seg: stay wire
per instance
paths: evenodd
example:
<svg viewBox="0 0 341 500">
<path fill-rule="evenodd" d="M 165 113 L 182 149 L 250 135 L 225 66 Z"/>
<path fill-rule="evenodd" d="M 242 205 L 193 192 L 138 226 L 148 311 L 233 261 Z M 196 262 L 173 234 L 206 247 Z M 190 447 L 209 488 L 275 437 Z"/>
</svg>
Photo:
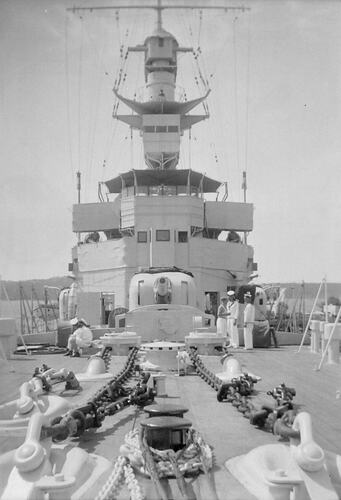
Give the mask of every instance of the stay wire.
<svg viewBox="0 0 341 500">
<path fill-rule="evenodd" d="M 245 128 L 245 157 L 244 159 L 245 163 L 244 167 L 246 173 L 248 169 L 248 151 L 249 129 L 249 114 L 250 92 L 250 75 L 251 45 L 250 22 L 250 16 L 248 16 L 247 39 L 247 58 L 246 81 L 246 105 Z"/>
<path fill-rule="evenodd" d="M 78 78 L 78 169 L 81 173 L 81 99 L 82 83 L 83 61 L 83 37 L 84 33 L 83 18 L 84 17 L 80 16 L 81 24 L 81 32 L 79 54 Z"/>
<path fill-rule="evenodd" d="M 240 174 L 240 161 L 239 140 L 239 120 L 238 97 L 238 76 L 237 71 L 238 67 L 237 62 L 237 58 L 236 35 L 236 22 L 238 19 L 238 17 L 235 17 L 233 23 L 233 51 L 234 73 L 234 90 L 235 112 L 235 121 L 236 143 L 236 153 L 237 169 Z"/>
<path fill-rule="evenodd" d="M 69 17 L 70 16 L 66 15 L 64 29 L 65 29 L 64 36 L 64 46 L 65 52 L 64 56 L 65 60 L 64 68 L 65 72 L 66 98 L 66 110 L 68 142 L 69 159 L 70 163 L 72 180 L 72 186 L 76 181 L 75 170 L 73 154 L 72 145 L 73 144 L 72 137 L 72 130 L 71 115 L 70 102 L 71 104 L 70 95 L 70 85 L 69 62 Z"/>
<path fill-rule="evenodd" d="M 122 48 L 124 45 L 120 47 L 120 53 L 121 65 L 119 79 L 116 89 L 118 91 L 120 86 L 124 84 L 126 80 L 127 75 L 128 61 L 128 48 L 124 52 Z M 112 133 L 108 139 L 106 150 L 105 158 L 103 164 L 107 165 L 112 151 L 114 140 L 118 126 L 118 122 L 116 119 L 116 123 L 113 126 Z M 138 21 L 137 15 L 135 15 L 133 23 L 133 29 L 131 30 L 127 29 L 125 32 L 125 43 L 127 47 L 128 47 L 132 37 L 136 32 Z M 119 103 L 119 99 L 116 97 L 113 110 L 113 115 L 117 114 Z M 120 155 L 121 157 L 123 147 L 120 147 Z M 117 165 L 120 161 L 116 161 Z"/>
<path fill-rule="evenodd" d="M 94 167 L 94 156 L 96 137 L 100 104 L 100 100 L 102 89 L 103 80 L 103 76 L 101 70 L 101 66 L 103 66 L 102 56 L 104 49 L 103 45 L 101 53 L 98 50 L 96 44 L 92 43 L 94 49 L 95 58 L 95 62 L 97 62 L 98 73 L 98 77 L 96 78 L 95 95 L 92 101 L 92 105 L 91 116 L 88 131 L 87 156 L 87 172 L 90 181 L 92 178 L 92 174 Z M 94 42 L 93 41 L 88 32 L 87 34 L 90 42 Z"/>
</svg>

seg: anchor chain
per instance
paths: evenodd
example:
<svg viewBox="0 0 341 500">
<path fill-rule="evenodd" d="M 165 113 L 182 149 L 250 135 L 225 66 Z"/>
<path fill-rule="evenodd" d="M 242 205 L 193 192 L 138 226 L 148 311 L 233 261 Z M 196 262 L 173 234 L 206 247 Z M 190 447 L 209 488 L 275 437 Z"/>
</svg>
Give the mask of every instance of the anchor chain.
<svg viewBox="0 0 341 500">
<path fill-rule="evenodd" d="M 135 364 L 139 349 L 134 347 L 130 352 L 125 365 L 122 370 L 107 383 L 95 393 L 88 403 L 82 406 L 72 410 L 62 417 L 58 417 L 52 421 L 51 425 L 43 427 L 41 433 L 41 439 L 52 437 L 55 442 L 64 440 L 70 436 L 79 436 L 84 433 L 86 429 L 100 427 L 104 418 L 108 415 L 112 415 L 127 406 L 132 405 L 143 406 L 153 401 L 155 396 L 154 390 L 146 386 L 149 377 L 145 375 L 133 388 L 124 386 L 133 375 Z"/>
<path fill-rule="evenodd" d="M 261 409 L 256 409 L 251 399 L 256 379 L 246 373 L 225 383 L 205 366 L 194 347 L 189 347 L 187 351 L 194 366 L 196 373 L 207 383 L 217 391 L 217 399 L 219 402 L 226 401 L 231 403 L 246 418 L 248 418 L 251 424 L 285 438 L 293 437 L 297 437 L 297 432 L 290 429 L 297 411 L 294 407 L 293 399 L 296 394 L 295 389 L 288 387 L 283 383 L 266 393 L 275 399 L 275 406 L 262 404 Z"/>
</svg>

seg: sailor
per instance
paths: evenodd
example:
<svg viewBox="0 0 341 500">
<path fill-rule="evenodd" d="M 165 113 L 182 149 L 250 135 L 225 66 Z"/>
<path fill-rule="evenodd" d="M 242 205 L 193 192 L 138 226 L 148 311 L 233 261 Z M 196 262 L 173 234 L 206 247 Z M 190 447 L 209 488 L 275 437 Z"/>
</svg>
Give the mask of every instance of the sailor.
<svg viewBox="0 0 341 500">
<path fill-rule="evenodd" d="M 239 304 L 234 291 L 231 290 L 227 292 L 228 299 L 227 306 L 228 317 L 227 320 L 227 332 L 231 339 L 231 347 L 239 347 L 239 336 L 237 324 L 238 320 L 239 310 Z"/>
<path fill-rule="evenodd" d="M 252 305 L 252 300 L 251 293 L 247 292 L 244 296 L 245 307 L 244 312 L 244 345 L 246 350 L 250 350 L 253 349 L 253 333 L 252 335 L 254 325 L 255 315 L 255 308 L 253 304 Z"/>
<path fill-rule="evenodd" d="M 224 336 L 224 338 L 227 334 L 227 318 L 229 314 L 227 310 L 227 304 L 228 300 L 227 296 L 222 296 L 220 300 L 220 304 L 218 308 L 217 315 L 217 324 L 216 322 L 217 330 L 217 334 L 220 336 Z"/>
<path fill-rule="evenodd" d="M 92 346 L 91 345 L 93 338 L 92 333 L 87 322 L 83 319 L 74 318 L 69 322 L 73 327 L 73 332 L 68 339 L 67 350 L 64 356 L 80 357 L 79 347 L 80 348 Z"/>
</svg>

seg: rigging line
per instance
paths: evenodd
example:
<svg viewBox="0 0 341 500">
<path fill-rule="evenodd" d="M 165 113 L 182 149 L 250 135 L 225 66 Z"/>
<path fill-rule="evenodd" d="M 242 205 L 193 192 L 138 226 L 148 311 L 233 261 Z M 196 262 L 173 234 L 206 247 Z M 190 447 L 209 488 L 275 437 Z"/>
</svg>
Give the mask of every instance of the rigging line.
<svg viewBox="0 0 341 500">
<path fill-rule="evenodd" d="M 140 142 L 139 149 L 140 151 L 138 156 L 139 160 L 139 167 L 141 170 L 144 166 L 144 157 L 143 144 L 141 140 Z M 143 164 L 142 162 L 143 159 Z"/>
<path fill-rule="evenodd" d="M 100 103 L 100 98 L 102 90 L 103 81 L 102 76 L 98 76 L 97 82 L 95 98 L 93 102 L 93 112 L 91 113 L 94 118 L 91 122 L 91 126 L 89 128 L 88 148 L 89 168 L 90 175 L 94 166 L 94 161 L 95 141 L 98 122 L 99 111 Z"/>
<path fill-rule="evenodd" d="M 193 48 L 194 52 L 194 58 L 196 63 L 197 69 L 197 71 L 199 75 L 200 81 L 202 82 L 203 86 L 203 91 L 207 90 L 207 86 L 205 80 L 205 79 L 202 73 L 199 61 L 200 52 L 201 50 L 199 46 L 195 49 Z M 190 40 L 191 46 L 194 47 L 194 37 L 191 22 L 192 17 L 188 17 L 188 29 L 190 36 Z"/>
<path fill-rule="evenodd" d="M 180 96 L 183 101 L 187 101 L 187 93 L 184 80 L 184 72 L 178 70 L 177 82 L 179 82 L 179 85 L 176 85 L 176 91 L 178 91 Z M 184 23 L 183 16 L 180 16 L 176 10 L 174 13 L 177 20 L 176 25 L 182 25 L 184 32 L 184 36 L 181 37 L 185 40 L 186 37 L 185 45 L 189 46 L 192 45 L 191 39 L 188 36 L 186 27 Z M 192 67 L 191 75 L 196 74 L 196 67 L 192 58 L 194 53 L 192 51 L 192 57 L 190 57 L 190 63 Z M 179 69 L 182 63 L 182 59 L 186 56 L 183 54 L 178 54 L 177 60 L 178 68 Z M 198 87 L 197 77 L 194 77 L 194 81 Z"/>
<path fill-rule="evenodd" d="M 105 48 L 104 43 L 100 50 L 88 31 L 85 25 L 85 32 L 92 48 L 94 52 L 95 58 L 97 57 L 98 78 L 97 77 L 95 92 L 95 98 L 92 102 L 92 108 L 91 117 L 94 117 L 89 125 L 88 130 L 87 168 L 86 173 L 90 175 L 93 169 L 96 132 L 100 107 L 100 98 L 102 93 L 104 81 L 102 71 L 104 72 L 105 77 L 110 78 L 110 75 L 105 66 L 103 56 Z M 110 33 L 115 31 L 110 29 Z M 98 28 L 98 22 L 97 24 L 97 30 Z M 102 176 L 104 175 L 102 171 Z"/>
<path fill-rule="evenodd" d="M 88 135 L 86 143 L 84 146 L 86 147 L 86 153 L 85 164 L 86 166 L 85 171 L 85 175 L 88 180 L 87 186 L 89 189 L 92 168 L 92 164 L 91 149 L 93 153 L 93 147 L 95 128 L 95 122 L 96 118 L 92 119 L 94 114 L 96 117 L 96 112 L 98 100 L 98 84 L 96 81 L 95 99 L 91 99 L 92 106 L 88 108 L 90 112 L 89 115 L 89 120 L 86 128 L 87 128 Z M 88 31 L 86 26 L 84 26 L 84 29 L 89 46 L 90 48 L 91 42 L 91 37 Z M 90 51 L 88 48 L 87 53 L 87 59 L 90 63 Z M 90 80 L 86 82 L 90 87 Z M 94 43 L 92 48 L 97 49 Z M 98 17 L 96 20 L 98 27 Z M 97 75 L 97 71 L 93 73 Z M 96 50 L 93 51 L 96 52 Z M 92 60 L 91 63 L 92 66 Z"/>
<path fill-rule="evenodd" d="M 250 23 L 250 16 L 248 17 L 247 48 L 247 60 L 246 83 L 246 106 L 245 129 L 245 170 L 247 173 L 248 163 L 248 150 L 249 128 L 249 112 L 250 90 L 250 59 L 251 46 Z"/>
<path fill-rule="evenodd" d="M 135 96 L 137 96 L 137 92 L 139 88 L 138 85 L 140 79 L 139 79 L 141 71 L 142 59 L 141 55 L 139 54 L 138 58 L 137 73 L 136 79 L 135 82 Z M 142 31 L 143 33 L 145 30 L 146 19 L 144 18 L 143 18 Z"/>
<path fill-rule="evenodd" d="M 195 52 L 195 58 L 197 65 L 200 78 L 203 85 L 203 89 L 205 92 L 210 88 L 209 84 L 208 75 L 205 63 L 205 60 L 202 55 L 201 47 L 199 46 L 198 46 Z"/>
<path fill-rule="evenodd" d="M 78 80 L 78 167 L 79 173 L 81 170 L 81 88 L 82 78 L 83 46 L 83 19 L 80 15 L 81 25 L 81 38 L 79 56 Z"/>
<path fill-rule="evenodd" d="M 71 121 L 70 98 L 70 84 L 68 48 L 69 42 L 68 38 L 69 28 L 69 17 L 67 14 L 65 17 L 65 31 L 64 35 L 65 53 L 65 67 L 64 65 L 65 73 L 66 95 L 66 103 L 67 123 L 68 143 L 69 157 L 71 170 L 72 180 L 72 186 L 75 181 L 75 171 L 73 155 L 72 146 L 72 132 Z"/>
<path fill-rule="evenodd" d="M 92 112 L 91 114 L 94 118 L 91 122 L 91 126 L 89 126 L 88 153 L 88 170 L 90 175 L 92 171 L 94 166 L 94 152 L 95 148 L 96 132 L 98 123 L 98 119 L 100 107 L 100 101 L 103 89 L 103 83 L 106 77 L 110 77 L 109 72 L 110 71 L 106 71 L 103 56 L 105 49 L 105 44 L 103 44 L 100 50 L 90 35 L 88 31 L 86 31 L 89 40 L 94 50 L 95 58 L 97 55 L 97 60 L 98 74 L 95 97 L 92 108 Z M 105 78 L 104 79 L 101 70 L 104 71 Z M 110 33 L 114 32 L 114 30 L 110 28 Z M 109 45 L 112 46 L 112 43 Z M 103 171 L 102 174 L 103 177 Z"/>
<path fill-rule="evenodd" d="M 133 141 L 133 129 L 134 128 L 130 127 L 130 169 L 133 170 L 134 168 L 134 158 Z"/>
<path fill-rule="evenodd" d="M 105 149 L 104 162 L 105 160 L 106 164 L 108 163 L 111 153 L 111 151 L 114 140 L 118 126 L 118 119 L 117 121 L 116 119 L 111 121 L 111 133 L 108 134 L 108 137 Z"/>
<path fill-rule="evenodd" d="M 200 40 L 201 36 L 202 24 L 203 13 L 202 9 L 200 10 L 199 11 L 199 21 L 198 36 L 198 40 L 197 44 L 199 48 L 200 45 Z"/>
<path fill-rule="evenodd" d="M 93 48 L 96 53 L 99 62 L 99 66 L 101 66 L 101 69 L 107 77 L 110 77 L 110 71 L 105 65 L 103 57 L 104 47 L 103 47 L 99 50 L 95 40 L 94 39 L 85 25 L 85 32 L 89 41 Z"/>
<path fill-rule="evenodd" d="M 238 174 L 240 171 L 239 145 L 239 126 L 238 103 L 238 86 L 237 63 L 236 39 L 236 22 L 238 19 L 238 17 L 235 17 L 233 23 L 233 48 L 234 70 L 234 88 L 235 110 L 235 119 L 236 141 L 236 154 Z"/>
<path fill-rule="evenodd" d="M 197 58 L 197 62 L 201 76 L 204 90 L 207 91 L 210 87 L 209 81 L 209 77 L 206 65 L 205 58 L 203 57 L 200 45 L 200 39 L 202 28 L 202 24 L 203 14 L 201 10 L 200 12 L 199 27 L 198 46 L 196 50 Z M 202 70 L 201 72 L 201 68 L 202 66 Z"/>
<path fill-rule="evenodd" d="M 120 86 L 124 84 L 126 80 L 127 76 L 128 60 L 129 53 L 128 48 L 124 51 L 123 52 L 124 43 L 122 46 L 122 51 L 121 55 L 122 55 L 121 67 L 119 71 L 118 82 L 117 80 L 116 90 L 118 91 Z M 133 25 L 133 29 L 129 32 L 129 29 L 126 30 L 125 35 L 127 47 L 129 46 L 132 37 L 132 33 L 136 32 L 137 19 L 137 15 L 135 15 L 135 17 Z M 116 110 L 117 111 L 118 106 L 119 102 L 118 102 Z"/>
<path fill-rule="evenodd" d="M 188 28 L 185 23 L 184 17 L 177 13 L 177 17 L 179 17 L 181 23 L 182 23 L 186 39 L 186 44 L 193 47 L 192 57 L 191 61 L 193 66 L 193 73 L 199 75 L 194 77 L 195 84 L 198 86 L 199 95 L 206 90 L 206 86 L 205 86 L 200 66 L 198 62 L 198 53 L 197 49 L 194 49 L 194 41 L 192 29 L 190 23 Z M 204 85 L 200 89 L 199 81 Z M 187 32 L 188 30 L 190 35 L 189 37 Z M 194 58 L 194 64 L 192 63 Z"/>
<path fill-rule="evenodd" d="M 124 57 L 126 54 L 126 52 L 124 52 L 124 39 L 127 38 L 127 30 L 125 33 L 122 40 L 121 34 L 120 23 L 119 11 L 117 11 L 117 14 L 116 19 L 118 28 L 120 52 L 119 63 L 117 66 L 117 68 L 114 83 L 114 87 L 117 91 L 118 90 L 121 78 L 123 71 L 124 61 L 125 61 Z"/>
<path fill-rule="evenodd" d="M 119 10 L 116 10 L 115 12 L 115 16 L 117 27 L 117 28 L 119 43 L 120 48 L 122 44 L 121 40 L 120 23 L 120 15 Z"/>
<path fill-rule="evenodd" d="M 219 65 L 222 58 L 222 55 L 223 53 L 229 45 L 228 43 L 228 39 L 230 35 L 230 33 L 229 29 L 226 29 L 226 35 L 221 44 L 216 55 L 216 61 L 217 61 L 210 75 L 211 80 L 215 75 L 217 71 L 218 65 Z"/>
<path fill-rule="evenodd" d="M 105 174 L 106 176 L 106 171 L 105 166 L 107 166 L 108 155 L 111 141 L 112 143 L 117 130 L 118 123 L 116 119 L 115 121 L 111 115 L 109 125 L 110 131 L 108 134 L 105 147 L 104 146 L 105 152 L 103 161 L 102 176 L 102 182 L 104 179 Z M 122 54 L 122 46 L 120 30 L 119 15 L 119 11 L 116 11 L 117 32 L 119 39 L 120 55 L 119 60 L 121 60 Z M 113 105 L 113 112 L 112 114 L 113 116 L 118 100 L 115 94 Z M 115 82 L 117 82 L 118 76 L 118 70 L 119 64 L 117 64 L 116 76 L 115 77 Z M 112 38 L 111 46 L 115 46 L 114 37 Z M 115 83 L 114 86 L 115 88 Z"/>
<path fill-rule="evenodd" d="M 191 132 L 191 128 L 190 127 L 188 133 L 189 133 L 188 137 L 189 141 L 189 169 L 192 169 L 192 163 L 191 148 L 192 144 L 191 141 L 192 137 Z"/>
<path fill-rule="evenodd" d="M 175 17 L 180 21 L 175 24 L 177 25 L 182 24 L 184 36 L 182 37 L 186 39 L 185 41 L 186 45 L 190 45 L 192 42 L 192 37 L 190 36 L 188 36 L 187 29 L 184 19 L 187 16 L 182 15 L 177 11 L 175 9 Z"/>
<path fill-rule="evenodd" d="M 101 55 L 88 30 L 85 20 L 83 20 L 83 41 L 88 50 L 86 52 L 90 63 L 90 49 L 93 48 L 92 57 L 97 58 L 97 65 L 98 71 L 94 71 L 94 76 L 98 75 L 94 84 L 94 90 L 95 98 L 91 100 L 92 104 L 91 109 L 89 105 L 89 117 L 87 121 L 83 120 L 84 128 L 84 140 L 86 130 L 88 131 L 87 140 L 83 147 L 84 152 L 86 149 L 86 156 L 84 160 L 85 169 L 84 174 L 86 179 L 88 180 L 85 187 L 85 195 L 89 195 L 92 183 L 92 178 L 95 138 L 96 129 L 97 125 L 99 96 L 102 82 L 100 78 L 101 74 L 100 68 L 102 64 Z M 92 88 L 92 84 L 89 79 L 89 88 Z M 97 26 L 97 30 L 99 22 L 97 17 Z M 89 44 L 86 46 L 86 40 Z"/>
<path fill-rule="evenodd" d="M 126 29 L 125 35 L 127 46 L 131 43 L 132 36 L 136 33 L 138 25 L 138 14 L 136 14 L 134 18 L 133 25 L 133 30 Z M 124 84 L 126 80 L 128 64 L 128 51 L 127 49 L 124 58 L 120 81 L 119 84 Z M 113 130 L 112 139 L 108 145 L 106 159 L 110 158 L 111 153 L 113 145 L 113 141 L 117 128 L 118 123 L 116 120 L 116 125 Z M 119 100 L 116 98 L 114 106 L 114 113 L 118 111 Z"/>
</svg>

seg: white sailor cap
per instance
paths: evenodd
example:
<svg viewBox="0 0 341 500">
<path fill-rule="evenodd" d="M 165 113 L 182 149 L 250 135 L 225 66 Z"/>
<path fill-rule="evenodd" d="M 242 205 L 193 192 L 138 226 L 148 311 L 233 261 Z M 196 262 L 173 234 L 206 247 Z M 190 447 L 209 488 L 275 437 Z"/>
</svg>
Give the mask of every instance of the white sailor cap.
<svg viewBox="0 0 341 500">
<path fill-rule="evenodd" d="M 233 290 L 229 290 L 227 293 L 228 297 L 229 295 L 230 297 L 235 295 L 235 292 Z"/>
<path fill-rule="evenodd" d="M 252 297 L 250 292 L 246 292 L 244 295 L 244 298 L 251 298 Z"/>
<path fill-rule="evenodd" d="M 76 317 L 70 320 L 70 324 L 73 326 L 77 325 L 79 323 L 79 319 Z"/>
</svg>

